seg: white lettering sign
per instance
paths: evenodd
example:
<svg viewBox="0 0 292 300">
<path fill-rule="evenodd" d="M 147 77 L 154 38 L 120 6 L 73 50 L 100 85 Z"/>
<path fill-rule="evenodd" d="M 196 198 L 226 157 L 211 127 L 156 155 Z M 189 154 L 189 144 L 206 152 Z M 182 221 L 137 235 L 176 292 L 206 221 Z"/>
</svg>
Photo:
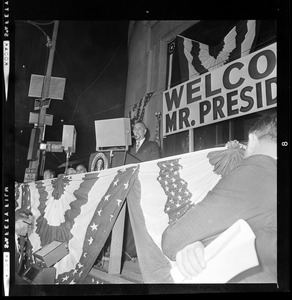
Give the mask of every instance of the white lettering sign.
<svg viewBox="0 0 292 300">
<path fill-rule="evenodd" d="M 203 126 L 263 110 L 277 106 L 277 70 L 276 43 L 269 46 L 237 60 L 229 63 L 215 70 L 171 88 L 163 93 L 163 135 L 165 136 L 189 129 Z"/>
</svg>

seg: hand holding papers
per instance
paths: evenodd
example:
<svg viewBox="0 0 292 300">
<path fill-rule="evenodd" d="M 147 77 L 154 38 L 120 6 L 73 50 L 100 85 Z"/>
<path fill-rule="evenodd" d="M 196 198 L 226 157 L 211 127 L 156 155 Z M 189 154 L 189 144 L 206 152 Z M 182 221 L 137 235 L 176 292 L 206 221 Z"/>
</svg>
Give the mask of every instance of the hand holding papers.
<svg viewBox="0 0 292 300">
<path fill-rule="evenodd" d="M 183 249 L 178 252 L 177 251 L 176 259 L 176 263 L 177 267 L 180 271 L 183 276 L 188 279 L 192 279 L 193 276 L 196 276 L 202 272 L 206 267 L 206 261 L 204 251 L 204 245 L 199 241 L 198 241 L 184 247 Z"/>
<path fill-rule="evenodd" d="M 245 220 L 240 219 L 224 232 L 205 248 L 205 255 L 206 267 L 199 275 L 195 276 L 191 279 L 186 279 L 176 265 L 171 271 L 171 275 L 176 283 L 225 283 L 238 274 L 259 264 L 255 248 L 255 235 Z"/>
</svg>

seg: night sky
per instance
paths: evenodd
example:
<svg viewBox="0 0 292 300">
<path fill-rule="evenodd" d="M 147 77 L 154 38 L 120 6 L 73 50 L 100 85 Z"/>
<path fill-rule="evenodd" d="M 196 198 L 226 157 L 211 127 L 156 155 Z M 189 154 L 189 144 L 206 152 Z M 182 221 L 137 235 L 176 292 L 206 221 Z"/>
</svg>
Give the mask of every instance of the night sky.
<svg viewBox="0 0 292 300">
<path fill-rule="evenodd" d="M 128 28 L 130 20 L 157 20 L 161 18 L 172 19 L 187 11 L 184 6 L 179 7 L 155 3 L 154 9 L 147 3 L 137 1 L 129 2 L 109 0 L 105 1 L 33 0 L 9 1 L 9 19 L 14 22 L 10 25 L 11 40 L 15 47 L 12 64 L 15 68 L 15 74 L 11 74 L 10 80 L 15 86 L 15 94 L 12 98 L 15 104 L 15 111 L 13 127 L 15 140 L 15 180 L 23 183 L 25 168 L 30 167 L 27 158 L 31 130 L 34 124 L 28 124 L 29 118 L 29 113 L 34 111 L 34 98 L 28 96 L 28 92 L 31 74 L 44 75 L 48 56 L 48 51 L 45 34 L 36 27 L 23 21 L 28 20 L 43 23 L 49 23 L 53 20 L 60 20 L 53 66 L 52 76 L 66 78 L 64 100 L 52 100 L 51 104 L 45 113 L 53 115 L 53 126 L 46 126 L 45 135 L 45 141 L 61 141 L 63 125 L 74 125 L 77 131 L 76 152 L 70 157 L 70 161 L 81 160 L 87 167 L 90 154 L 96 151 L 94 120 L 124 117 L 128 62 L 127 44 L 128 40 Z M 66 153 L 46 153 L 45 168 L 53 168 L 58 174 L 64 172 L 64 168 L 57 167 L 66 162 Z M 44 32 L 52 38 L 53 24 L 40 26 Z M 11 138 L 8 134 L 6 139 Z"/>
<path fill-rule="evenodd" d="M 127 77 L 127 37 L 129 21 L 117 20 L 104 20 L 100 21 L 76 20 L 72 21 L 60 20 L 53 65 L 52 76 L 66 78 L 64 100 L 51 100 L 51 104 L 45 113 L 53 115 L 53 126 L 46 126 L 44 142 L 49 141 L 62 141 L 63 124 L 74 125 L 77 131 L 76 152 L 70 157 L 70 161 L 81 160 L 87 165 L 91 153 L 95 152 L 95 139 L 94 120 L 123 117 Z M 39 112 L 34 110 L 34 98 L 28 96 L 31 74 L 44 75 L 46 71 L 49 49 L 46 45 L 46 38 L 42 30 L 52 38 L 53 27 L 52 20 L 34 20 L 36 26 L 24 20 L 15 21 L 15 146 L 16 180 L 22 183 L 24 176 L 24 170 L 29 164 L 27 158 L 30 136 L 33 125 L 28 123 L 30 112 Z M 64 172 L 64 168 L 57 168 L 67 160 L 65 152 L 64 153 L 47 153 L 45 167 L 54 169 L 58 173 Z"/>
</svg>

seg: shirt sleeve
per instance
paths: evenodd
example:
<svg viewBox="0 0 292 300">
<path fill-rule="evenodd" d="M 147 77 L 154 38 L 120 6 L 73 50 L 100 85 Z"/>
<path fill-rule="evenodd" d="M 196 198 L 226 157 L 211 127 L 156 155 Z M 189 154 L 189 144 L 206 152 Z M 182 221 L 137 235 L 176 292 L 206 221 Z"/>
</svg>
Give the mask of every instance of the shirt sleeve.
<svg viewBox="0 0 292 300">
<path fill-rule="evenodd" d="M 215 187 L 207 195 L 203 200 L 188 211 L 179 219 L 167 227 L 162 236 L 162 249 L 164 253 L 170 260 L 175 260 L 176 253 L 188 245 L 196 241 L 201 241 L 205 246 L 239 219 L 243 219 L 247 221 L 254 230 L 257 230 L 261 225 L 266 217 L 273 208 L 275 210 L 276 201 L 269 201 L 275 198 L 276 182 L 275 178 L 264 171 L 264 168 L 252 165 L 243 165 L 219 181 Z"/>
</svg>

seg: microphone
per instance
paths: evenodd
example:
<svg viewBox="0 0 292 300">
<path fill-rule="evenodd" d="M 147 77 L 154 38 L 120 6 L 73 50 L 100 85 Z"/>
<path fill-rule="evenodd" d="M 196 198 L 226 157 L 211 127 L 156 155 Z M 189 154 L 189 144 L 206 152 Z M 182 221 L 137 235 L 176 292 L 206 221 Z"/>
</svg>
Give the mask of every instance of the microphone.
<svg viewBox="0 0 292 300">
<path fill-rule="evenodd" d="M 131 134 L 131 138 L 135 138 L 135 135 Z M 126 130 L 126 133 L 129 134 L 131 132 L 128 130 Z"/>
</svg>

